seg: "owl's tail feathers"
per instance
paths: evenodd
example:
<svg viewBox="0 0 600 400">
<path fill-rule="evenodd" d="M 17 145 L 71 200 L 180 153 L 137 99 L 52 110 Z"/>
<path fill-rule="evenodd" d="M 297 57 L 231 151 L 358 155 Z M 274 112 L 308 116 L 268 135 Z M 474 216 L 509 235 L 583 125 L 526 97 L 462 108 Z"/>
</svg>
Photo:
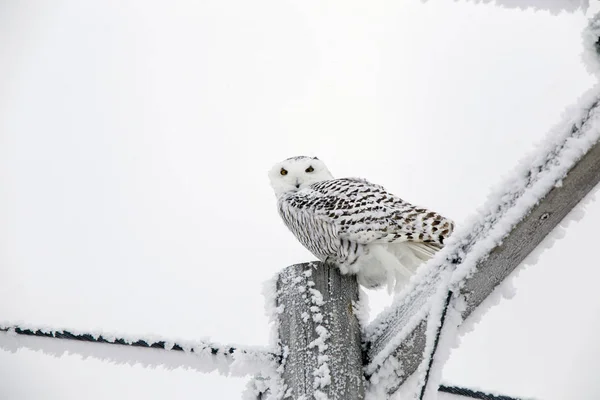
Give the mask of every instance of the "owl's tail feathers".
<svg viewBox="0 0 600 400">
<path fill-rule="evenodd" d="M 440 250 L 440 248 L 434 245 L 422 242 L 406 241 L 408 242 L 404 242 L 407 247 L 413 252 L 416 257 L 423 261 L 427 261 L 434 256 L 436 252 Z"/>
<path fill-rule="evenodd" d="M 388 294 L 392 294 L 394 291 L 398 292 L 404 283 L 408 282 L 414 271 L 411 271 L 412 267 L 411 262 L 408 263 L 403 259 L 407 257 L 398 257 L 397 251 L 394 251 L 385 244 L 372 244 L 370 247 L 370 252 L 379 262 L 385 271 Z"/>
<path fill-rule="evenodd" d="M 398 243 L 373 243 L 368 246 L 370 254 L 377 262 L 358 272 L 358 277 L 359 283 L 368 288 L 374 288 L 386 283 L 388 293 L 399 292 L 405 284 L 409 282 L 410 278 L 416 271 L 421 264 L 432 258 L 439 249 L 434 245 L 421 242 L 406 241 Z"/>
<path fill-rule="evenodd" d="M 375 244 L 371 245 L 371 250 L 386 272 L 386 277 L 388 293 L 399 292 L 405 284 L 409 282 L 410 278 L 417 270 L 420 265 L 432 258 L 439 249 L 437 246 L 422 242 L 406 241 L 405 242 L 385 244 Z"/>
</svg>

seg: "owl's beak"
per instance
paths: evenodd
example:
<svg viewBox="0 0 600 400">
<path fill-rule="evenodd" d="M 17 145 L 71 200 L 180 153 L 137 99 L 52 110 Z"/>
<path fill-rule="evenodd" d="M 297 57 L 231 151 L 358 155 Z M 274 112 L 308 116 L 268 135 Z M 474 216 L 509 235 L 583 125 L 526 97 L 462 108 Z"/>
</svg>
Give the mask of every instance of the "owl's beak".
<svg viewBox="0 0 600 400">
<path fill-rule="evenodd" d="M 300 184 L 298 180 L 296 180 L 296 182 L 295 187 L 298 188 L 300 187 Z"/>
</svg>

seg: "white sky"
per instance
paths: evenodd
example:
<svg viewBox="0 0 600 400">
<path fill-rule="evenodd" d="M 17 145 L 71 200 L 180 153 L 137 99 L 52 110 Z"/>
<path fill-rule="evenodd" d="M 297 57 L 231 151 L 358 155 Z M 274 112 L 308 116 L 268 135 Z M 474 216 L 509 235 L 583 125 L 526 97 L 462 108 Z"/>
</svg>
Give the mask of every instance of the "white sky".
<svg viewBox="0 0 600 400">
<path fill-rule="evenodd" d="M 292 155 L 318 155 L 336 176 L 360 176 L 383 185 L 406 200 L 432 208 L 460 222 L 482 204 L 490 190 L 559 120 L 562 110 L 596 82 L 580 63 L 580 33 L 587 20 L 582 12 L 558 15 L 454 1 L 294 1 L 288 0 L 222 1 L 58 1 L 2 2 L 0 10 L 0 319 L 83 330 L 94 329 L 142 335 L 149 334 L 255 345 L 267 344 L 269 331 L 260 284 L 286 265 L 313 259 L 280 222 L 266 174 L 272 164 Z M 596 374 L 600 348 L 600 301 L 592 253 L 596 245 L 600 203 L 589 203 L 584 220 L 570 225 L 567 235 L 516 279 L 517 295 L 490 311 L 454 352 L 443 373 L 446 382 L 542 399 L 597 399 L 600 395 Z M 0 349 L 0 399 L 159 399 L 238 398 L 246 380 L 177 369 L 170 371 L 109 363 L 70 354 L 57 358 L 24 349 L 13 353 Z M 376 293 L 371 301 L 373 315 L 390 302 L 385 293 Z"/>
</svg>

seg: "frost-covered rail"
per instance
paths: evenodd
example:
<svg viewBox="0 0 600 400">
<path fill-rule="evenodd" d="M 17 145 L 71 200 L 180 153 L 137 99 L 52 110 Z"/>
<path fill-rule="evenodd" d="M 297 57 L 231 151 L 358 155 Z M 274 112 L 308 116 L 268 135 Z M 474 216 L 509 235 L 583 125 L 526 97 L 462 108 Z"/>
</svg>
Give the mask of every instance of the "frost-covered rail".
<svg viewBox="0 0 600 400">
<path fill-rule="evenodd" d="M 253 348 L 230 345 L 221 345 L 206 341 L 175 341 L 155 336 L 142 338 L 125 335 L 116 335 L 103 332 L 77 332 L 73 330 L 42 328 L 4 323 L 0 323 L 0 348 L 11 351 L 15 351 L 20 348 L 26 348 L 59 357 L 68 352 L 120 364 L 140 364 L 150 366 L 162 366 L 168 368 L 189 368 L 205 372 L 216 370 L 225 375 L 241 376 L 252 373 L 261 372 L 270 367 L 275 369 L 280 362 L 279 356 L 263 348 Z M 46 338 L 65 339 L 50 341 Z M 90 347 L 89 343 L 99 343 Z"/>
<path fill-rule="evenodd" d="M 503 8 L 515 8 L 523 10 L 532 8 L 535 10 L 541 10 L 548 11 L 554 14 L 558 14 L 565 11 L 568 12 L 575 12 L 579 10 L 586 12 L 589 6 L 589 0 L 467 0 L 467 2 L 478 3 L 490 3 Z"/>
<path fill-rule="evenodd" d="M 452 236 L 443 250 L 423 268 L 394 303 L 366 328 L 365 340 L 369 347 L 366 372 L 372 383 L 392 394 L 417 368 L 422 360 L 426 342 L 427 316 L 441 284 L 463 296 L 465 300 L 461 314 L 464 320 L 504 281 L 600 180 L 600 146 L 598 142 L 600 135 L 600 88 L 596 87 L 583 97 L 578 106 L 568 111 L 562 124 L 555 128 L 534 154 L 522 161 L 509 179 L 502 183 L 478 214 Z"/>
<path fill-rule="evenodd" d="M 523 400 L 514 397 L 498 394 L 488 393 L 476 390 L 455 386 L 444 385 L 440 385 L 438 391 L 439 392 L 446 393 L 454 395 L 459 396 L 465 399 L 492 400 Z"/>
</svg>

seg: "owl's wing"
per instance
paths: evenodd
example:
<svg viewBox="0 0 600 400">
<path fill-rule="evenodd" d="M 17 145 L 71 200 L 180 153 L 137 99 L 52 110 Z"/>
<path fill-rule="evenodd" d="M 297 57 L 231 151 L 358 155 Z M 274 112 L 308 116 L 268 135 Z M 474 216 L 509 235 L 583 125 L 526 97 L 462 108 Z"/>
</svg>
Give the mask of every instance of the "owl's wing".
<svg viewBox="0 0 600 400">
<path fill-rule="evenodd" d="M 334 226 L 339 237 L 363 244 L 377 242 L 386 243 L 409 241 L 425 243 L 437 247 L 441 247 L 444 241 L 452 232 L 454 228 L 453 222 L 437 213 L 411 204 L 388 192 L 382 186 L 374 184 L 362 179 L 352 178 L 341 178 L 316 183 L 310 186 L 312 201 L 310 205 L 306 204 L 319 219 Z"/>
</svg>

